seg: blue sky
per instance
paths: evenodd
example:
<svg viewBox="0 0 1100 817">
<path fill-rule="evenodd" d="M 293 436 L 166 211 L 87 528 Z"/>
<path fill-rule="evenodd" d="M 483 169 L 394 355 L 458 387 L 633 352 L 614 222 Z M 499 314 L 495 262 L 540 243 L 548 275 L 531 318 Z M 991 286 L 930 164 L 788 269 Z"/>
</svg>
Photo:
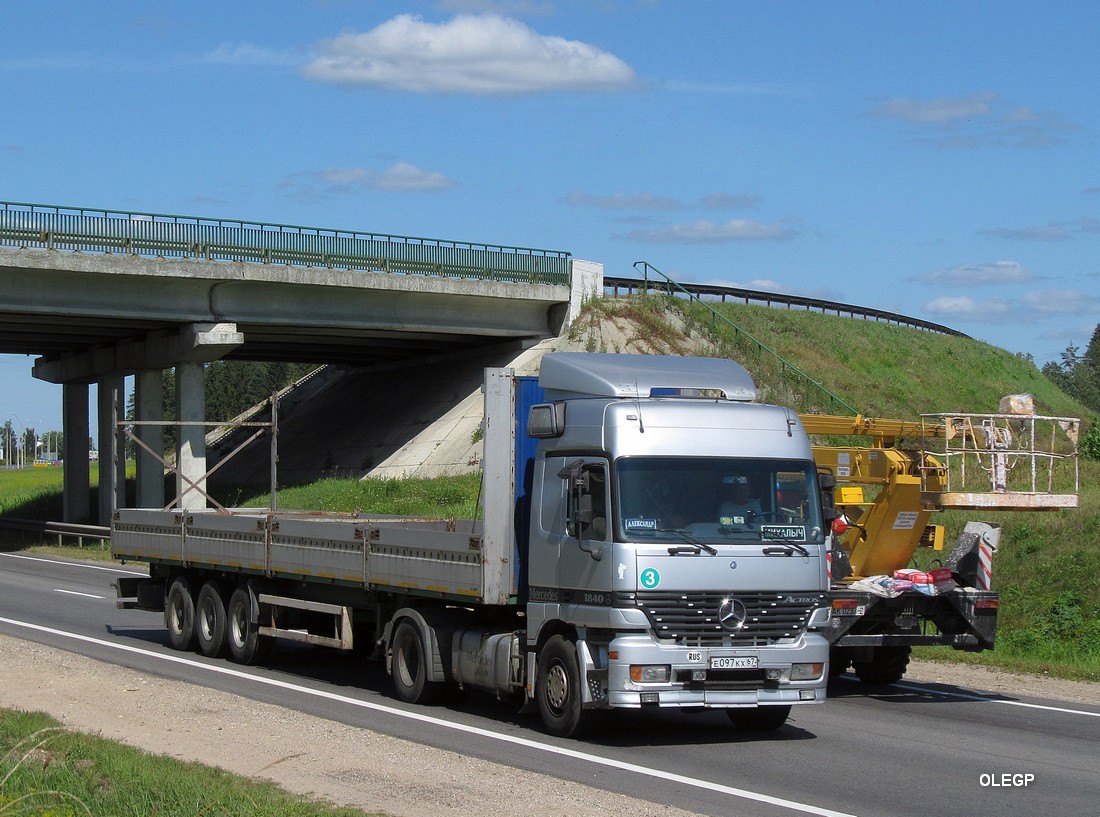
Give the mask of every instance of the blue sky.
<svg viewBox="0 0 1100 817">
<path fill-rule="evenodd" d="M 558 249 L 604 264 L 608 275 L 630 275 L 640 259 L 681 281 L 729 284 L 839 300 L 936 321 L 1044 363 L 1073 343 L 1083 348 L 1100 320 L 1100 107 L 1096 43 L 1100 6 L 1092 2 L 671 2 L 667 0 L 444 0 L 422 3 L 345 0 L 37 2 L 5 7 L 0 73 L 0 200 L 240 219 Z M 31 381 L 30 358 L 0 356 L 0 417 L 42 430 L 60 427 L 60 388 Z"/>
</svg>

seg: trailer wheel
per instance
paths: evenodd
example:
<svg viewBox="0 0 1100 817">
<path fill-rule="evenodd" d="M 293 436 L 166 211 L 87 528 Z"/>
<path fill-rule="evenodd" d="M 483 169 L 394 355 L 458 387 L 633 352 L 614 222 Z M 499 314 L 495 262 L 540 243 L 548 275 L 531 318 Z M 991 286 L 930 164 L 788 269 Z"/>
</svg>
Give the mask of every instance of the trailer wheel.
<svg viewBox="0 0 1100 817">
<path fill-rule="evenodd" d="M 907 645 L 901 646 L 884 646 L 876 647 L 871 661 L 853 661 L 853 668 L 862 682 L 869 684 L 887 685 L 895 683 L 903 677 L 910 659 L 911 647 Z"/>
<path fill-rule="evenodd" d="M 227 638 L 230 657 L 236 663 L 251 666 L 265 662 L 270 655 L 274 646 L 274 638 L 260 635 L 258 624 L 253 622 L 252 607 L 252 596 L 247 586 L 242 585 L 234 590 L 227 609 Z"/>
<path fill-rule="evenodd" d="M 199 649 L 203 655 L 210 657 L 218 657 L 224 653 L 227 645 L 227 614 L 225 601 L 218 583 L 212 580 L 203 584 L 196 601 L 195 620 L 195 633 Z"/>
<path fill-rule="evenodd" d="M 546 642 L 539 656 L 536 690 L 537 701 L 542 722 L 548 733 L 559 737 L 581 737 L 592 730 L 599 712 L 583 709 L 576 644 L 560 635 L 554 635 Z"/>
<path fill-rule="evenodd" d="M 739 730 L 750 731 L 773 731 L 784 725 L 788 718 L 791 710 L 790 704 L 783 706 L 760 706 L 755 708 L 737 709 L 727 709 L 727 714 L 730 720 Z"/>
<path fill-rule="evenodd" d="M 171 645 L 175 650 L 187 651 L 191 650 L 195 639 L 195 604 L 190 582 L 185 576 L 178 576 L 173 581 L 168 591 L 165 609 L 165 624 L 168 630 Z"/>
<path fill-rule="evenodd" d="M 433 682 L 428 679 L 428 659 L 420 628 L 412 620 L 404 619 L 397 626 L 392 643 L 392 676 L 396 692 L 399 698 L 407 703 L 428 704 L 436 702 L 441 696 L 444 684 L 440 682 Z"/>
</svg>

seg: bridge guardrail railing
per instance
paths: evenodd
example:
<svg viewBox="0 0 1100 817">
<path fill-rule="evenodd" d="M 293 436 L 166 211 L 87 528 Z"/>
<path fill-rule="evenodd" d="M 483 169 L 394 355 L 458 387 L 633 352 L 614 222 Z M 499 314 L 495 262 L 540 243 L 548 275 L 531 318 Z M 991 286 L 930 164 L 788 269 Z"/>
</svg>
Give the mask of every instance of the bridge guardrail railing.
<svg viewBox="0 0 1100 817">
<path fill-rule="evenodd" d="M 737 287 L 708 284 L 678 283 L 672 291 L 679 290 L 691 296 L 711 295 L 720 298 L 723 303 L 729 298 L 746 303 L 757 303 L 773 307 L 777 305 L 816 311 L 894 324 L 952 336 L 967 338 L 966 334 L 941 324 L 888 311 L 803 296 L 748 289 Z M 668 287 L 663 281 L 605 276 L 604 283 L 605 289 L 611 289 L 617 296 L 619 288 L 629 292 L 651 290 L 668 291 Z"/>
<path fill-rule="evenodd" d="M 267 223 L 9 202 L 0 202 L 0 245 L 60 250 L 120 253 L 152 257 L 235 261 L 422 275 L 531 284 L 569 285 L 571 280 L 571 254 L 564 251 Z"/>
</svg>

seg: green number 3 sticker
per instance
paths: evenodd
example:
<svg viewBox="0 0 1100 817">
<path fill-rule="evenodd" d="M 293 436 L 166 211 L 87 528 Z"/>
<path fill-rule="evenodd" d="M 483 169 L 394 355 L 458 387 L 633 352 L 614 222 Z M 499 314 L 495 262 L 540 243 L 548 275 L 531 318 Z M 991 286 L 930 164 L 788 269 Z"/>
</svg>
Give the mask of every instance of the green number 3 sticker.
<svg viewBox="0 0 1100 817">
<path fill-rule="evenodd" d="M 640 575 L 640 582 L 643 587 L 647 589 L 654 589 L 660 584 L 660 574 L 655 568 L 645 568 Z"/>
</svg>

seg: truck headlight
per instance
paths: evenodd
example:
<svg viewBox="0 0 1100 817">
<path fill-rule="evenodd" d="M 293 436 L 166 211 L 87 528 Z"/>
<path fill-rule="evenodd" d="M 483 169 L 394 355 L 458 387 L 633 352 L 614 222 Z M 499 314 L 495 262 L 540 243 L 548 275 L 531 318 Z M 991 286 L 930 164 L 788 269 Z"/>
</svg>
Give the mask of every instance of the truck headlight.
<svg viewBox="0 0 1100 817">
<path fill-rule="evenodd" d="M 791 681 L 815 680 L 821 677 L 824 670 L 824 663 L 819 662 L 817 663 L 796 663 L 792 665 L 791 676 Z"/>
<path fill-rule="evenodd" d="M 670 665 L 630 665 L 629 674 L 631 681 L 638 683 L 666 683 L 670 680 L 671 670 Z"/>
</svg>

